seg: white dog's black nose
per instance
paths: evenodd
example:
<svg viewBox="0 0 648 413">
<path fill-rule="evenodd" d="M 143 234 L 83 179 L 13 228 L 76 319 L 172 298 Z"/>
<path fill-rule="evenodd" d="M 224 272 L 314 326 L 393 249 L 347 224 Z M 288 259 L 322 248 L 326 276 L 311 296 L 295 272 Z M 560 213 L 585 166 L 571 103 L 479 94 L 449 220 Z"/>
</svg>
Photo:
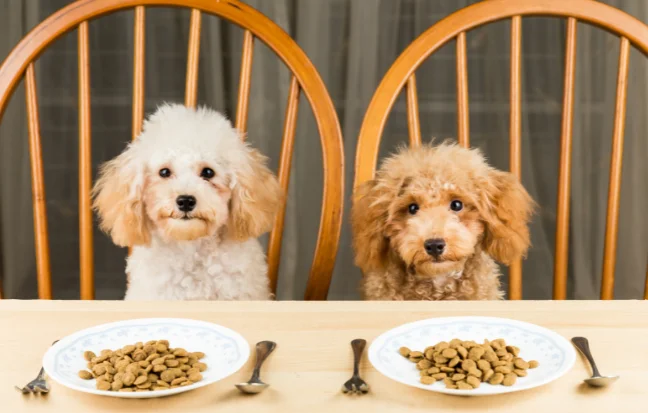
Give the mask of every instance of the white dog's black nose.
<svg viewBox="0 0 648 413">
<path fill-rule="evenodd" d="M 178 207 L 180 211 L 185 212 L 189 212 L 193 210 L 195 208 L 196 204 L 196 199 L 194 196 L 188 195 L 181 195 L 177 197 L 176 202 Z"/>
<path fill-rule="evenodd" d="M 429 239 L 424 242 L 424 247 L 428 255 L 435 256 L 433 257 L 438 257 L 443 254 L 446 244 L 443 239 Z"/>
</svg>

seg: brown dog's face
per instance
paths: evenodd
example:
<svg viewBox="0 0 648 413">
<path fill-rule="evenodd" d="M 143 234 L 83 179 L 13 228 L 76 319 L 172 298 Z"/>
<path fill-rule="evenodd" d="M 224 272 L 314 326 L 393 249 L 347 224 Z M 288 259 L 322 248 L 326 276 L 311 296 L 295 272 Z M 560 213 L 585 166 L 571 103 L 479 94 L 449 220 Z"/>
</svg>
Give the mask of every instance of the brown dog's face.
<svg viewBox="0 0 648 413">
<path fill-rule="evenodd" d="M 461 270 L 467 258 L 474 254 L 476 244 L 481 240 L 484 230 L 483 219 L 468 197 L 461 193 L 456 184 L 446 181 L 439 177 L 429 179 L 412 177 L 404 180 L 398 195 L 391 204 L 385 228 L 385 235 L 389 238 L 390 246 L 405 262 L 409 273 L 432 276 Z"/>
<path fill-rule="evenodd" d="M 383 271 L 394 265 L 405 266 L 408 273 L 423 277 L 439 275 L 462 270 L 467 259 L 480 251 L 484 251 L 500 262 L 507 264 L 523 256 L 529 245 L 528 226 L 534 203 L 516 177 L 509 173 L 496 170 L 488 166 L 480 152 L 448 144 L 429 146 L 403 150 L 385 161 L 373 180 L 365 183 L 356 189 L 352 214 L 353 238 L 357 264 L 364 271 Z"/>
</svg>

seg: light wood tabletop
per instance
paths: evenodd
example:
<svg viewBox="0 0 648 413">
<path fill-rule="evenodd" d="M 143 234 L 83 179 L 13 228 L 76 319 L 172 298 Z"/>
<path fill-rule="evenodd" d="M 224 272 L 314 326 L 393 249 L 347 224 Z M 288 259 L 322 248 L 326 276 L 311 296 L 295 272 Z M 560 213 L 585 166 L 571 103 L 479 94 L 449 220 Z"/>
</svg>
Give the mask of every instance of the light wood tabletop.
<svg viewBox="0 0 648 413">
<path fill-rule="evenodd" d="M 0 300 L 0 396 L 2 412 L 136 412 L 140 411 L 241 412 L 299 412 L 350 411 L 363 412 L 442 411 L 465 412 L 487 411 L 508 412 L 644 412 L 648 396 L 648 301 L 570 301 L 454 302 L 165 302 L 160 303 L 83 301 L 20 301 Z M 457 397 L 419 390 L 391 381 L 372 368 L 364 355 L 360 375 L 371 385 L 371 393 L 359 397 L 340 393 L 341 386 L 352 374 L 352 354 L 349 342 L 355 338 L 365 338 L 369 343 L 384 331 L 404 323 L 427 318 L 458 315 L 479 315 L 511 318 L 544 326 L 567 338 L 579 335 L 589 337 L 592 350 L 602 372 L 621 375 L 621 379 L 608 389 L 591 389 L 582 384 L 582 379 L 589 376 L 589 368 L 580 356 L 572 370 L 559 380 L 539 388 L 505 395 L 482 397 Z M 152 399 L 117 399 L 75 392 L 52 382 L 51 394 L 39 397 L 22 395 L 13 389 L 14 384 L 23 385 L 36 376 L 44 353 L 53 341 L 81 329 L 108 322 L 144 317 L 184 317 L 218 323 L 240 332 L 251 345 L 266 338 L 279 344 L 264 366 L 263 379 L 272 385 L 266 392 L 253 396 L 243 396 L 232 385 L 249 377 L 254 357 L 236 374 L 218 383 L 172 397 Z"/>
</svg>

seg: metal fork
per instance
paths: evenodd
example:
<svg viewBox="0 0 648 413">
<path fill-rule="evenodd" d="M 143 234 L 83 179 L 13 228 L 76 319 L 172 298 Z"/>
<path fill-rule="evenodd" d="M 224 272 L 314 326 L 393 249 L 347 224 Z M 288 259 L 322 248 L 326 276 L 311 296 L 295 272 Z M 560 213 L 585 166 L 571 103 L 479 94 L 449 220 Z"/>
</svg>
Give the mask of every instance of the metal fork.
<svg viewBox="0 0 648 413">
<path fill-rule="evenodd" d="M 354 339 L 351 343 L 354 355 L 354 364 L 353 377 L 343 384 L 342 391 L 345 393 L 350 393 L 363 394 L 369 392 L 369 387 L 367 383 L 359 377 L 359 365 L 362 353 L 366 345 L 366 340 L 362 339 Z"/>
<path fill-rule="evenodd" d="M 45 372 L 42 366 L 37 377 L 22 388 L 14 385 L 15 389 L 23 394 L 27 394 L 31 393 L 38 394 L 46 394 L 50 392 L 50 387 L 47 381 L 45 376 Z M 59 341 L 57 340 L 52 343 L 52 345 L 56 344 Z"/>
</svg>

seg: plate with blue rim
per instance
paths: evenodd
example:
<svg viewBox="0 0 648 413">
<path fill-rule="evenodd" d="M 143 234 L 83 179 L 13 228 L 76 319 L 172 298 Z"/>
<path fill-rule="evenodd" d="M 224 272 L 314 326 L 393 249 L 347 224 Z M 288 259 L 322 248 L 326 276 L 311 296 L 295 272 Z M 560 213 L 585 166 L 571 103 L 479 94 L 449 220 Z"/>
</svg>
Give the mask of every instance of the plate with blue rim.
<svg viewBox="0 0 648 413">
<path fill-rule="evenodd" d="M 149 318 L 120 321 L 91 327 L 74 333 L 61 339 L 44 354 L 43 366 L 48 376 L 59 384 L 74 390 L 97 395 L 125 398 L 151 398 L 168 396 L 196 389 L 219 381 L 237 372 L 248 361 L 250 350 L 249 344 L 242 335 L 229 328 L 204 321 L 175 318 Z M 88 350 L 98 354 L 105 349 L 115 350 L 140 342 L 146 342 L 152 340 L 168 340 L 171 348 L 182 348 L 190 352 L 201 352 L 206 355 L 201 361 L 207 365 L 207 369 L 202 372 L 203 379 L 193 384 L 172 389 L 141 392 L 122 392 L 97 390 L 95 379 L 85 380 L 79 377 L 79 371 L 87 368 L 87 363 L 82 354 Z"/>
<path fill-rule="evenodd" d="M 544 385 L 560 378 L 572 368 L 576 359 L 576 352 L 569 341 L 555 332 L 543 327 L 525 322 L 510 319 L 489 317 L 467 316 L 459 317 L 431 318 L 402 325 L 385 332 L 373 341 L 368 352 L 369 359 L 374 368 L 387 377 L 402 384 L 430 391 L 463 396 L 485 396 L 526 390 Z M 474 341 L 481 344 L 486 340 L 504 339 L 507 345 L 515 346 L 520 349 L 519 357 L 527 361 L 534 360 L 538 361 L 539 367 L 528 370 L 527 377 L 519 377 L 513 386 L 493 385 L 483 382 L 477 389 L 469 390 L 447 389 L 442 380 L 430 385 L 423 384 L 417 366 L 398 352 L 401 347 L 406 347 L 414 351 L 419 351 L 443 341 L 448 342 L 455 338 L 464 341 Z"/>
</svg>

